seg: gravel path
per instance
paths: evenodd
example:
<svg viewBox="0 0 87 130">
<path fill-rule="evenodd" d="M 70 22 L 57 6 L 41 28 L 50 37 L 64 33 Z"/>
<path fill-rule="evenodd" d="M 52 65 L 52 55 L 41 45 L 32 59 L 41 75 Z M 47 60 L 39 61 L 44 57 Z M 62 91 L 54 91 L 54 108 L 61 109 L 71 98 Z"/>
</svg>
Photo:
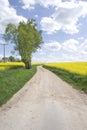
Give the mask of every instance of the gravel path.
<svg viewBox="0 0 87 130">
<path fill-rule="evenodd" d="M 5 105 L 3 105 L 0 109 L 0 130 L 87 130 L 87 95 L 76 90 L 49 71 L 41 67 L 38 67 L 37 73 L 35 75 L 19 92 L 15 94 L 11 100 Z"/>
</svg>

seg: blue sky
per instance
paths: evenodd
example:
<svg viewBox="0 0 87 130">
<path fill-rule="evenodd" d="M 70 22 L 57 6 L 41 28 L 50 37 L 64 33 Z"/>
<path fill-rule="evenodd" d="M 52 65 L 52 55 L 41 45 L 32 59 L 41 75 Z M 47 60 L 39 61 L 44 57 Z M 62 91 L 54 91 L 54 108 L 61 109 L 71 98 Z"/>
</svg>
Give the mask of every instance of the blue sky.
<svg viewBox="0 0 87 130">
<path fill-rule="evenodd" d="M 30 18 L 31 18 L 35 19 L 38 27 L 38 29 L 42 30 L 42 34 L 44 43 L 41 47 L 41 49 L 38 49 L 37 52 L 32 55 L 32 61 L 37 62 L 51 62 L 70 61 L 87 61 L 87 0 L 46 0 L 48 1 L 40 0 L 0 0 L 0 44 L 4 44 L 4 40 L 2 39 L 2 35 L 4 32 L 6 25 L 11 22 L 17 25 L 20 21 L 24 20 L 25 21 Z M 8 56 L 12 55 L 11 53 L 13 50 L 13 44 L 9 42 L 6 46 L 6 55 Z M 0 45 L 0 57 L 4 56 L 3 55 L 3 47 L 4 46 Z M 18 53 L 15 53 L 14 56 L 18 57 Z"/>
</svg>

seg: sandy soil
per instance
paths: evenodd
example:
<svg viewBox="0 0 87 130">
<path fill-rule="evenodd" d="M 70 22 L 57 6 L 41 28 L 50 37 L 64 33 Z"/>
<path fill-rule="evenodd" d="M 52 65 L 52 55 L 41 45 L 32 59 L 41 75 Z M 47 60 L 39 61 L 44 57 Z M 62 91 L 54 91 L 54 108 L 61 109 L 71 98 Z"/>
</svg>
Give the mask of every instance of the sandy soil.
<svg viewBox="0 0 87 130">
<path fill-rule="evenodd" d="M 13 96 L 13 97 L 7 104 L 3 105 L 0 109 L 0 130 L 87 130 L 87 95 L 83 93 L 76 90 L 49 71 L 41 67 L 38 67 L 38 70 L 34 77 L 17 93 Z"/>
</svg>

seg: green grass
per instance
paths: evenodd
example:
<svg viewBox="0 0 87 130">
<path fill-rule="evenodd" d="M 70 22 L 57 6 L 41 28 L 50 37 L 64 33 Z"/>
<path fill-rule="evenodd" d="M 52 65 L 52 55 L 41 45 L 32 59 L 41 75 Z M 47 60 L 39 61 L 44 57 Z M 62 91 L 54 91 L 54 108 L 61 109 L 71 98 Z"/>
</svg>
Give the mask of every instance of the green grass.
<svg viewBox="0 0 87 130">
<path fill-rule="evenodd" d="M 28 80 L 32 78 L 36 71 L 36 67 L 34 66 L 30 69 L 29 70 L 22 67 L 22 68 L 17 67 L 19 68 L 17 68 L 2 70 L 0 72 L 0 105 L 5 104 L 17 91 L 21 89 Z"/>
<path fill-rule="evenodd" d="M 44 66 L 43 67 L 51 71 L 61 78 L 62 79 L 73 86 L 74 88 L 84 91 L 86 94 L 87 92 L 87 75 L 82 75 L 75 73 L 70 72 L 66 70 L 54 67 Z"/>
</svg>

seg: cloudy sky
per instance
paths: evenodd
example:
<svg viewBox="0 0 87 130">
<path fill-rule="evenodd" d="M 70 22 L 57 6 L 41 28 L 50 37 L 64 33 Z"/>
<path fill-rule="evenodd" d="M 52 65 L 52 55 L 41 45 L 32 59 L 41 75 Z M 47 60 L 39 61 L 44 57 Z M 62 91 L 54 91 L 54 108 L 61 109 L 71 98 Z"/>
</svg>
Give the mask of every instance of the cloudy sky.
<svg viewBox="0 0 87 130">
<path fill-rule="evenodd" d="M 41 62 L 49 62 L 68 61 L 87 61 L 87 0 L 39 0 L 0 0 L 0 44 L 3 44 L 4 42 L 2 38 L 6 25 L 10 22 L 11 22 L 17 25 L 20 21 L 24 20 L 25 21 L 30 18 L 31 18 L 35 19 L 38 27 L 38 29 L 42 30 L 42 34 L 44 43 L 41 47 L 41 49 L 38 49 L 37 52 L 32 55 L 32 60 L 36 62 L 36 61 Z M 7 56 L 12 55 L 11 53 L 13 50 L 13 44 L 8 43 L 6 46 L 6 54 Z M 3 56 L 3 47 L 4 46 L 0 45 L 0 57 Z M 18 56 L 17 54 L 14 55 Z"/>
</svg>

